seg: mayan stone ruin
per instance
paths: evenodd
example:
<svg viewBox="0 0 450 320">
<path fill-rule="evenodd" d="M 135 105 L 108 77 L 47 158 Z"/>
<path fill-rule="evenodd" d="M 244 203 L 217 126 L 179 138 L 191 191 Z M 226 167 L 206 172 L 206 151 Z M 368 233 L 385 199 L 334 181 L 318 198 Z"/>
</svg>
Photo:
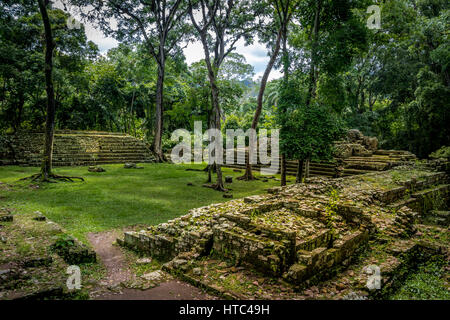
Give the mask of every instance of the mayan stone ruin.
<svg viewBox="0 0 450 320">
<path fill-rule="evenodd" d="M 378 148 L 378 138 L 365 136 L 358 129 L 353 129 L 348 131 L 347 135 L 341 140 L 335 142 L 335 152 L 331 161 L 312 161 L 309 166 L 310 176 L 344 177 L 378 171 L 384 171 L 395 167 L 416 159 L 415 155 L 407 151 L 397 150 L 384 150 Z M 288 160 L 286 166 L 287 174 L 296 176 L 298 167 L 298 160 Z M 225 164 L 226 167 L 241 169 L 245 169 L 245 158 L 243 158 L 243 153 L 236 153 L 238 164 Z M 258 169 L 262 167 L 268 167 L 259 163 L 252 167 Z M 279 170 L 270 172 L 273 174 L 279 173 Z M 245 155 L 248 156 L 248 150 Z M 282 168 L 280 163 L 279 168 Z"/>
<path fill-rule="evenodd" d="M 128 248 L 164 262 L 163 269 L 201 287 L 227 298 L 245 299 L 262 298 L 285 299 L 292 298 L 365 299 L 385 296 L 400 284 L 408 269 L 434 254 L 448 255 L 449 197 L 450 188 L 448 176 L 441 166 L 410 163 L 394 169 L 334 179 L 321 177 L 311 177 L 304 183 L 270 189 L 267 195 L 253 196 L 191 210 L 188 214 L 156 226 L 152 226 L 138 232 L 126 232 L 118 242 Z M 381 272 L 380 290 L 373 290 L 368 284 L 374 268 Z M 438 236 L 424 237 L 431 232 L 437 232 Z M 422 224 L 432 220 L 432 226 Z"/>
<path fill-rule="evenodd" d="M 127 162 L 132 163 L 139 163 L 154 162 L 154 157 L 146 143 L 129 135 L 120 133 L 89 131 L 57 130 L 54 136 L 53 166 L 85 166 L 89 165 L 123 163 Z M 40 166 L 42 159 L 42 153 L 44 140 L 44 136 L 42 132 L 34 132 L 24 131 L 16 134 L 4 135 L 0 137 L 0 164 L 5 165 Z"/>
</svg>

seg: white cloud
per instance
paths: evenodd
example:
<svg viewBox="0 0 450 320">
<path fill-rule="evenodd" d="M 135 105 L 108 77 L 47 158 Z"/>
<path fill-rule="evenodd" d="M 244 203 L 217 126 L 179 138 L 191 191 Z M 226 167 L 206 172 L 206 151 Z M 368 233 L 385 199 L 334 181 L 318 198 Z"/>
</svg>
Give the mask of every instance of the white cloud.
<svg viewBox="0 0 450 320">
<path fill-rule="evenodd" d="M 258 79 L 262 76 L 269 61 L 268 51 L 264 45 L 258 42 L 248 46 L 245 46 L 245 42 L 243 40 L 236 43 L 236 52 L 243 55 L 248 63 L 254 67 L 255 73 L 254 79 Z M 200 42 L 196 41 L 197 42 L 189 43 L 188 46 L 184 49 L 184 53 L 186 57 L 186 62 L 189 64 L 204 59 L 204 53 L 203 48 Z M 282 73 L 278 70 L 272 69 L 269 80 L 276 79 L 282 76 Z"/>
</svg>

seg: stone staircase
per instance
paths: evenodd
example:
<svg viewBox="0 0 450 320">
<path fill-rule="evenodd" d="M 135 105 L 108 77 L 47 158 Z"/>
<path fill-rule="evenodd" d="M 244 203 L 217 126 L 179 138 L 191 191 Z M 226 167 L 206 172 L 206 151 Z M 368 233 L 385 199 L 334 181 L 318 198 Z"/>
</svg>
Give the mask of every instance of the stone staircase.
<svg viewBox="0 0 450 320">
<path fill-rule="evenodd" d="M 363 174 L 376 171 L 384 171 L 416 159 L 414 155 L 406 151 L 388 150 L 376 150 L 373 155 L 364 157 L 360 156 L 352 156 L 343 160 L 341 177 Z M 333 177 L 336 173 L 336 169 L 338 165 L 336 159 L 332 162 L 310 162 L 310 176 L 324 176 Z M 235 155 L 236 160 L 234 164 L 224 164 L 225 167 L 240 169 L 245 169 L 245 156 L 248 156 L 248 151 L 244 157 L 243 152 L 236 152 Z M 294 176 L 297 174 L 298 162 L 297 160 L 288 160 L 286 162 L 287 174 Z M 259 164 L 252 165 L 252 169 L 259 170 L 262 168 L 267 168 L 270 166 Z M 270 175 L 280 173 L 281 167 L 281 162 L 279 159 L 279 170 L 269 170 Z"/>
<path fill-rule="evenodd" d="M 129 162 L 134 163 L 141 163 L 154 162 L 155 159 L 148 146 L 145 142 L 123 133 L 119 133 L 88 131 L 71 131 L 65 130 L 56 132 L 54 138 L 53 166 L 83 166 L 105 164 L 112 164 Z M 25 132 L 9 137 L 9 147 L 2 152 L 0 147 L 0 156 L 4 164 L 15 164 L 25 166 L 40 166 L 42 157 L 43 142 L 44 138 L 43 133 L 37 132 Z"/>
</svg>

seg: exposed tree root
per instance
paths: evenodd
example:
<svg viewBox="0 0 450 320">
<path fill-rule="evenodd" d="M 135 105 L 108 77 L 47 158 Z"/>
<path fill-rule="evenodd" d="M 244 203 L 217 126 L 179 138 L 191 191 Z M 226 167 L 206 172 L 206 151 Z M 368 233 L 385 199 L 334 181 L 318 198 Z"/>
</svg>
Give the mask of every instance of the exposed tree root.
<svg viewBox="0 0 450 320">
<path fill-rule="evenodd" d="M 224 187 L 219 185 L 220 184 L 204 184 L 203 187 L 214 189 L 214 190 L 222 192 L 227 192 L 230 190 L 225 188 Z"/>
<path fill-rule="evenodd" d="M 157 155 L 156 153 L 156 162 L 159 163 L 163 163 L 167 162 L 167 160 L 164 155 Z"/>
<path fill-rule="evenodd" d="M 250 160 L 247 157 L 246 162 L 246 166 L 245 173 L 244 175 L 237 178 L 237 180 L 243 181 L 247 181 L 260 180 L 254 176 L 252 171 L 252 167 L 248 161 Z"/>
<path fill-rule="evenodd" d="M 247 173 L 243 174 L 245 175 L 236 178 L 237 180 L 244 181 L 251 181 L 258 180 L 260 179 L 256 177 L 252 174 L 250 175 Z"/>
<path fill-rule="evenodd" d="M 207 172 L 211 170 L 214 173 L 216 173 L 216 166 L 214 165 L 208 165 L 203 169 L 201 171 Z"/>
<path fill-rule="evenodd" d="M 80 177 L 72 176 L 64 176 L 53 174 L 49 174 L 48 178 L 44 178 L 42 174 L 38 173 L 33 175 L 32 176 L 20 179 L 20 181 L 30 180 L 34 182 L 35 181 L 50 183 L 57 183 L 58 181 L 67 182 L 73 182 L 78 179 L 79 180 L 85 182 L 84 178 Z"/>
</svg>

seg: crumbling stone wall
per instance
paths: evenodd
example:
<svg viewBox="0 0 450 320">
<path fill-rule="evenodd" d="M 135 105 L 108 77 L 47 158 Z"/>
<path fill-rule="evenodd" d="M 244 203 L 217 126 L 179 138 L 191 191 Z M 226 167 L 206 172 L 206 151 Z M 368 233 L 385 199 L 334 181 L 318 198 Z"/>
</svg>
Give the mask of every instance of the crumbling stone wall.
<svg viewBox="0 0 450 320">
<path fill-rule="evenodd" d="M 367 245 L 369 238 L 383 236 L 386 242 L 410 237 L 415 231 L 415 222 L 432 207 L 420 214 L 415 207 L 421 203 L 421 193 L 440 191 L 440 196 L 449 197 L 441 190 L 449 190 L 447 174 L 423 169 L 404 167 L 394 171 L 336 179 L 312 178 L 303 184 L 272 188 L 267 195 L 254 196 L 191 210 L 189 214 L 139 232 L 126 232 L 124 239 L 118 241 L 123 245 L 167 261 L 165 269 L 185 273 L 192 269 L 197 259 L 211 255 L 271 276 L 282 277 L 290 283 L 300 286 L 309 281 L 326 278 L 335 270 L 350 265 L 358 252 Z"/>
<path fill-rule="evenodd" d="M 359 130 L 355 129 L 350 129 L 347 133 L 346 137 L 341 141 L 336 142 L 335 146 L 336 150 L 335 153 L 335 157 L 346 159 L 352 156 L 356 156 L 367 157 L 372 156 L 374 152 L 378 149 L 378 139 L 375 137 L 368 137 L 363 135 Z"/>
</svg>

